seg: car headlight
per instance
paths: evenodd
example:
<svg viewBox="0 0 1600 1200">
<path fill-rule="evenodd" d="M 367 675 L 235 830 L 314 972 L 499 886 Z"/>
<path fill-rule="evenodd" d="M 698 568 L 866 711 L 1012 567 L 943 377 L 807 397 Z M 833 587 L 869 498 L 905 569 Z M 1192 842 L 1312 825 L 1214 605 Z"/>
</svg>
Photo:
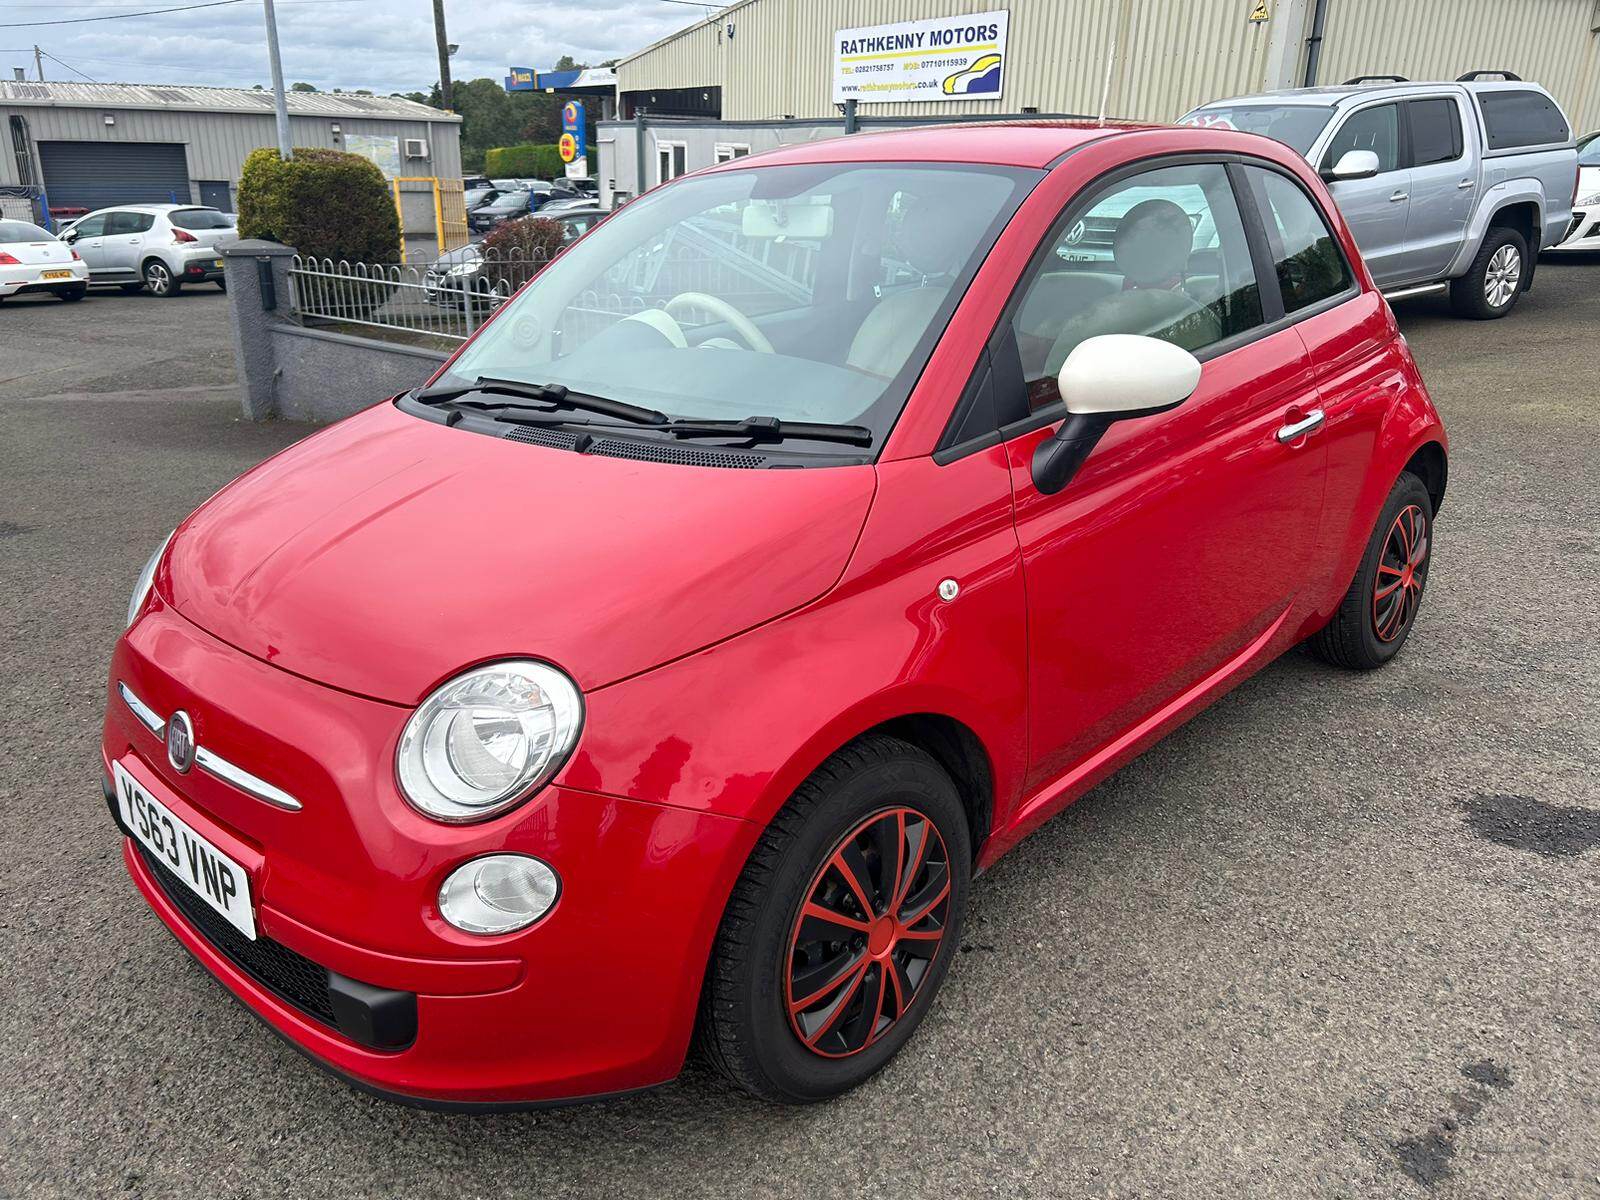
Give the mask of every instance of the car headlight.
<svg viewBox="0 0 1600 1200">
<path fill-rule="evenodd" d="M 1580 197 L 1576 201 L 1576 206 L 1586 208 L 1591 206 L 1600 205 L 1600 190 L 1588 195 Z"/>
<path fill-rule="evenodd" d="M 397 748 L 397 774 L 402 793 L 423 814 L 443 822 L 462 823 L 486 819 L 520 803 L 554 776 L 574 748 L 582 725 L 583 703 L 576 685 L 558 669 L 530 659 L 492 663 L 469 671 L 444 684 L 424 700 L 406 724 Z"/>
<path fill-rule="evenodd" d="M 128 607 L 125 628 L 131 627 L 144 605 L 153 586 L 155 572 L 174 534 L 169 533 L 143 567 L 138 575 Z"/>
<path fill-rule="evenodd" d="M 515 854 L 496 854 L 470 861 L 453 871 L 440 888 L 439 909 L 446 921 L 465 932 L 483 935 L 503 934 L 529 926 L 544 916 L 555 903 L 560 891 L 560 880 L 548 865 L 535 857 Z"/>
</svg>

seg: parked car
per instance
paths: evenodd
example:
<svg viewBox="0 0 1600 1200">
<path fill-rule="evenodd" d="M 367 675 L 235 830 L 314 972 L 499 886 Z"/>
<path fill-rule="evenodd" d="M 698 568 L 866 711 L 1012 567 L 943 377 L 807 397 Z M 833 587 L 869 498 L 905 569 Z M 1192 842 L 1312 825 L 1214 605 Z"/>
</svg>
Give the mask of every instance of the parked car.
<svg viewBox="0 0 1600 1200">
<path fill-rule="evenodd" d="M 463 199 L 465 210 L 470 213 L 497 199 L 504 194 L 501 190 L 491 186 L 482 188 L 470 189 L 463 193 Z"/>
<path fill-rule="evenodd" d="M 1482 319 L 1505 316 L 1531 286 L 1538 252 L 1563 240 L 1569 228 L 1577 167 L 1570 127 L 1558 104 L 1543 88 L 1503 72 L 1472 72 L 1453 83 L 1412 83 L 1392 77 L 1353 80 L 1344 86 L 1269 93 L 1214 102 L 1188 113 L 1181 122 L 1260 133 L 1286 143 L 1307 157 L 1327 180 L 1377 282 L 1391 298 L 1448 290 L 1459 314 Z"/>
<path fill-rule="evenodd" d="M 537 207 L 537 195 L 526 190 L 506 191 L 495 199 L 468 212 L 468 230 L 475 233 L 485 232 L 506 221 L 527 215 Z"/>
<path fill-rule="evenodd" d="M 425 295 L 429 302 L 443 307 L 462 308 L 472 299 L 486 306 L 490 301 L 488 280 L 483 277 L 484 249 L 480 240 L 446 252 L 430 265 L 424 277 Z M 556 213 L 541 211 L 538 216 L 556 220 L 562 225 L 564 244 L 568 244 L 582 236 L 608 214 L 590 204 L 587 208 L 566 210 Z M 519 283 L 537 272 L 533 264 L 527 264 L 526 273 L 514 272 Z"/>
<path fill-rule="evenodd" d="M 553 216 L 559 213 L 594 210 L 598 208 L 598 202 L 594 197 L 583 195 L 568 195 L 561 193 L 555 193 L 555 198 L 549 200 L 540 206 L 538 213 L 542 216 Z"/>
<path fill-rule="evenodd" d="M 1565 239 L 1552 248 L 1552 252 L 1583 251 L 1600 251 L 1600 132 L 1589 134 L 1578 142 L 1579 178 L 1570 231 Z"/>
<path fill-rule="evenodd" d="M 599 193 L 598 181 L 593 179 L 563 176 L 552 179 L 552 188 L 559 196 L 564 195 L 586 197 L 592 200 L 597 198 Z"/>
<path fill-rule="evenodd" d="M 481 175 L 463 177 L 462 184 L 464 190 L 470 190 L 487 188 L 494 185 L 488 177 Z"/>
<path fill-rule="evenodd" d="M 556 258 L 425 385 L 316 433 L 219 491 L 160 544 L 139 576 L 111 662 L 102 749 L 105 793 L 135 885 L 187 949 L 282 1037 L 367 1089 L 461 1107 L 549 1101 L 654 1086 L 675 1074 L 696 1031 L 712 1062 L 748 1091 L 792 1103 L 834 1097 L 884 1067 L 927 1015 L 960 947 L 973 876 L 1122 763 L 1301 640 L 1340 667 L 1377 669 L 1400 652 L 1419 618 L 1446 481 L 1446 436 L 1404 339 L 1321 179 L 1294 151 L 1262 138 L 1206 129 L 955 125 L 800 144 L 651 190 Z M 1111 263 L 1072 264 L 1057 249 L 1086 213 L 1120 209 Z M 1198 189 L 1216 237 L 1197 247 L 1189 205 Z"/>
<path fill-rule="evenodd" d="M 77 252 L 44 229 L 27 221 L 0 219 L 0 300 L 23 293 L 47 292 L 67 301 L 80 301 L 87 292 L 89 271 Z"/>
<path fill-rule="evenodd" d="M 224 263 L 217 247 L 237 237 L 233 216 L 205 206 L 164 204 L 160 205 L 131 205 L 98 210 L 78 219 L 61 231 L 61 238 L 77 250 L 89 268 L 92 285 L 117 285 L 130 294 L 145 290 L 160 298 L 174 297 L 185 284 L 212 282 L 225 292 Z"/>
</svg>

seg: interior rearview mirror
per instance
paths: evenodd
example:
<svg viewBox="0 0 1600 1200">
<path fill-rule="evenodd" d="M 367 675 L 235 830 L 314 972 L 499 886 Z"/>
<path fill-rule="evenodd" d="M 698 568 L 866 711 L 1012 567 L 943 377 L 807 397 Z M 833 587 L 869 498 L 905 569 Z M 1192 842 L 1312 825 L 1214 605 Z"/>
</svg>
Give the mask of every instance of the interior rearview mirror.
<svg viewBox="0 0 1600 1200">
<path fill-rule="evenodd" d="M 779 201 L 753 201 L 744 208 L 741 218 L 741 231 L 744 236 L 754 238 L 788 237 L 812 240 L 822 240 L 832 235 L 834 224 L 834 210 L 832 206 L 806 203 L 787 203 Z"/>
<path fill-rule="evenodd" d="M 1380 161 L 1375 151 L 1354 149 L 1346 152 L 1340 157 L 1331 169 L 1325 169 L 1321 174 L 1325 181 L 1334 182 L 1370 178 L 1379 173 Z"/>
<path fill-rule="evenodd" d="M 1139 335 L 1109 334 L 1088 338 L 1073 349 L 1059 371 L 1058 384 L 1069 415 L 1053 436 L 1038 444 L 1030 468 L 1036 488 L 1043 494 L 1056 494 L 1068 484 L 1113 421 L 1150 415 L 1171 409 L 1192 395 L 1200 380 L 1201 365 L 1191 352 L 1164 340 Z"/>
</svg>

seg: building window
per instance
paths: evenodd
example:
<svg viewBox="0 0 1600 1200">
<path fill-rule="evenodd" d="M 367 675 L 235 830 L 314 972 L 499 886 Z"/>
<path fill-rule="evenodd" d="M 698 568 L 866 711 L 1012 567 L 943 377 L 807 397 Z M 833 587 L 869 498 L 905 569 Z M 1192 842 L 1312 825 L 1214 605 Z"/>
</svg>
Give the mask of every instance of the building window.
<svg viewBox="0 0 1600 1200">
<path fill-rule="evenodd" d="M 686 173 L 687 143 L 660 141 L 656 145 L 657 161 L 657 183 L 665 183 Z"/>
<path fill-rule="evenodd" d="M 724 143 L 716 143 L 714 150 L 714 162 L 719 163 L 728 162 L 741 157 L 747 156 L 750 152 L 750 146 L 746 144 Z"/>
<path fill-rule="evenodd" d="M 12 115 L 9 120 L 9 124 L 18 173 L 18 182 L 24 186 L 32 186 L 35 182 L 30 138 L 25 118 L 19 115 Z"/>
</svg>

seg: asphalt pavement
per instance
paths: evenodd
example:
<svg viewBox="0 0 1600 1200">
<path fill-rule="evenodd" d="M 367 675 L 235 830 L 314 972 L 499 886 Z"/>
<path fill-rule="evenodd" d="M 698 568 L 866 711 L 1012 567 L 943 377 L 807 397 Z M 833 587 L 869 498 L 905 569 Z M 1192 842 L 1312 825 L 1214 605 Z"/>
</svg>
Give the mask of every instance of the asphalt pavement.
<svg viewBox="0 0 1600 1200">
<path fill-rule="evenodd" d="M 1600 1196 L 1600 432 L 1600 262 L 1546 263 L 1513 317 L 1493 324 L 1455 320 L 1438 300 L 1402 304 L 1401 320 L 1453 437 L 1451 476 L 1423 613 L 1406 650 L 1386 671 L 1355 677 L 1291 653 L 1087 796 L 976 882 L 963 952 L 931 1016 L 898 1062 L 859 1092 L 826 1106 L 790 1111 L 750 1101 L 693 1064 L 678 1083 L 622 1101 L 516 1116 L 439 1115 L 376 1101 L 323 1074 L 273 1036 L 188 958 L 131 889 L 98 791 L 97 745 L 107 661 L 137 568 L 172 525 L 226 480 L 309 430 L 238 419 L 224 297 L 206 288 L 167 301 L 99 293 L 80 305 L 15 300 L 0 307 L 0 1150 L 0 1197 L 590 1197 L 1559 1197 Z"/>
</svg>

